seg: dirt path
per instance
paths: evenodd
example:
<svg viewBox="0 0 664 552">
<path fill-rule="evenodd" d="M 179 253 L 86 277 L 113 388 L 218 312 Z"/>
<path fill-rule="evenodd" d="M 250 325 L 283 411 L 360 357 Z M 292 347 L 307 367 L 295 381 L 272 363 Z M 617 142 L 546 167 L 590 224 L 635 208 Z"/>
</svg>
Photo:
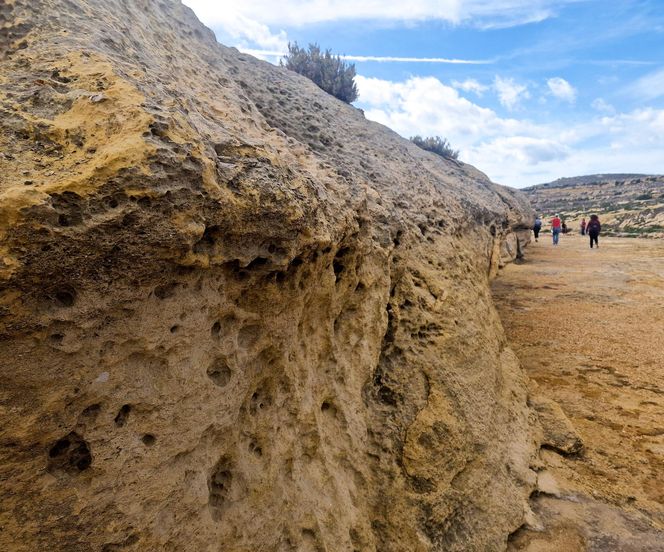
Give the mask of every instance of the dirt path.
<svg viewBox="0 0 664 552">
<path fill-rule="evenodd" d="M 601 249 L 591 251 L 585 238 L 566 235 L 555 248 L 547 235 L 529 247 L 525 264 L 508 266 L 494 283 L 494 295 L 509 339 L 532 381 L 532 392 L 557 401 L 581 437 L 585 447 L 579 455 L 565 455 L 553 450 L 541 449 L 540 493 L 534 496 L 531 504 L 542 525 L 539 531 L 524 528 L 512 537 L 509 550 L 573 552 L 578 551 L 664 551 L 664 241 L 636 239 L 601 239 Z"/>
</svg>

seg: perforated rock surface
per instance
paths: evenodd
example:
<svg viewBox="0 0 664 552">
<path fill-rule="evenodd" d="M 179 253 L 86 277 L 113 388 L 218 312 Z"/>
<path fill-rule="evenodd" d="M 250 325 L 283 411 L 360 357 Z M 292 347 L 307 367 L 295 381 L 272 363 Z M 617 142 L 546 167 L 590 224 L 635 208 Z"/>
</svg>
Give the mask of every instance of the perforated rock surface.
<svg viewBox="0 0 664 552">
<path fill-rule="evenodd" d="M 536 447 L 523 374 L 506 341 L 490 296 L 488 279 L 523 248 L 532 212 L 521 194 L 493 184 L 475 168 L 426 153 L 299 76 L 219 45 L 188 9 L 174 1 L 76 0 L 8 1 L 0 9 L 0 549 L 16 551 L 269 551 L 278 550 L 483 551 L 504 549 L 508 534 L 522 524 L 535 478 L 528 465 Z"/>
</svg>

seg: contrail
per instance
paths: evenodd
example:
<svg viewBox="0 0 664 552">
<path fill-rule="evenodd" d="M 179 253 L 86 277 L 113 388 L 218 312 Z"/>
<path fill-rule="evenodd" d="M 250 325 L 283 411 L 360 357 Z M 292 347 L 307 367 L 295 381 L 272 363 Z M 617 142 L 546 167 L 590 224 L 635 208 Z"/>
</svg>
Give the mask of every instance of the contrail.
<svg viewBox="0 0 664 552">
<path fill-rule="evenodd" d="M 469 64 L 473 65 L 488 64 L 494 63 L 494 60 L 468 60 L 460 59 L 438 58 L 403 57 L 381 56 L 339 55 L 339 57 L 344 60 L 362 62 L 391 62 L 414 63 L 430 63 L 453 64 Z M 264 56 L 279 57 L 287 56 L 286 52 L 252 49 L 241 49 L 242 52 L 258 57 Z"/>
</svg>

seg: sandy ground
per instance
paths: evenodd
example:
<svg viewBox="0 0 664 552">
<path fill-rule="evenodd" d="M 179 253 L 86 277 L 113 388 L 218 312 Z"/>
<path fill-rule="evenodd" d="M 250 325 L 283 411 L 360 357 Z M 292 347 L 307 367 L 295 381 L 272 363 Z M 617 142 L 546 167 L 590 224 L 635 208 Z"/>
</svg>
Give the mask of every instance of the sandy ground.
<svg viewBox="0 0 664 552">
<path fill-rule="evenodd" d="M 557 401 L 584 441 L 584 451 L 577 456 L 566 456 L 543 448 L 540 476 L 544 483 L 530 502 L 543 527 L 519 530 L 510 540 L 510 550 L 547 551 L 664 551 L 664 240 L 600 238 L 600 248 L 591 250 L 585 237 L 562 236 L 560 246 L 554 247 L 548 234 L 529 247 L 524 264 L 508 266 L 494 283 L 494 295 L 509 339 L 532 381 L 532 391 Z"/>
</svg>

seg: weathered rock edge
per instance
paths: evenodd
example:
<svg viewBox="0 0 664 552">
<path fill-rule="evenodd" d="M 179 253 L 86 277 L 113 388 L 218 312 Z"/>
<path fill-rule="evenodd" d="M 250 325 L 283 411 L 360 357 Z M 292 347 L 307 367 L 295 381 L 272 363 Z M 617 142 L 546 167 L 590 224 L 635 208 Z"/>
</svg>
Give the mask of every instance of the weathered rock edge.
<svg viewBox="0 0 664 552">
<path fill-rule="evenodd" d="M 0 373 L 2 393 L 0 435 L 0 546 L 13 551 L 283 550 L 480 551 L 504 549 L 508 534 L 522 524 L 535 478 L 528 465 L 537 445 L 523 374 L 506 341 L 489 292 L 488 279 L 525 244 L 531 209 L 521 193 L 495 185 L 472 166 L 447 161 L 421 150 L 299 76 L 224 47 L 178 2 L 107 0 L 11 0 L 0 5 Z"/>
</svg>

